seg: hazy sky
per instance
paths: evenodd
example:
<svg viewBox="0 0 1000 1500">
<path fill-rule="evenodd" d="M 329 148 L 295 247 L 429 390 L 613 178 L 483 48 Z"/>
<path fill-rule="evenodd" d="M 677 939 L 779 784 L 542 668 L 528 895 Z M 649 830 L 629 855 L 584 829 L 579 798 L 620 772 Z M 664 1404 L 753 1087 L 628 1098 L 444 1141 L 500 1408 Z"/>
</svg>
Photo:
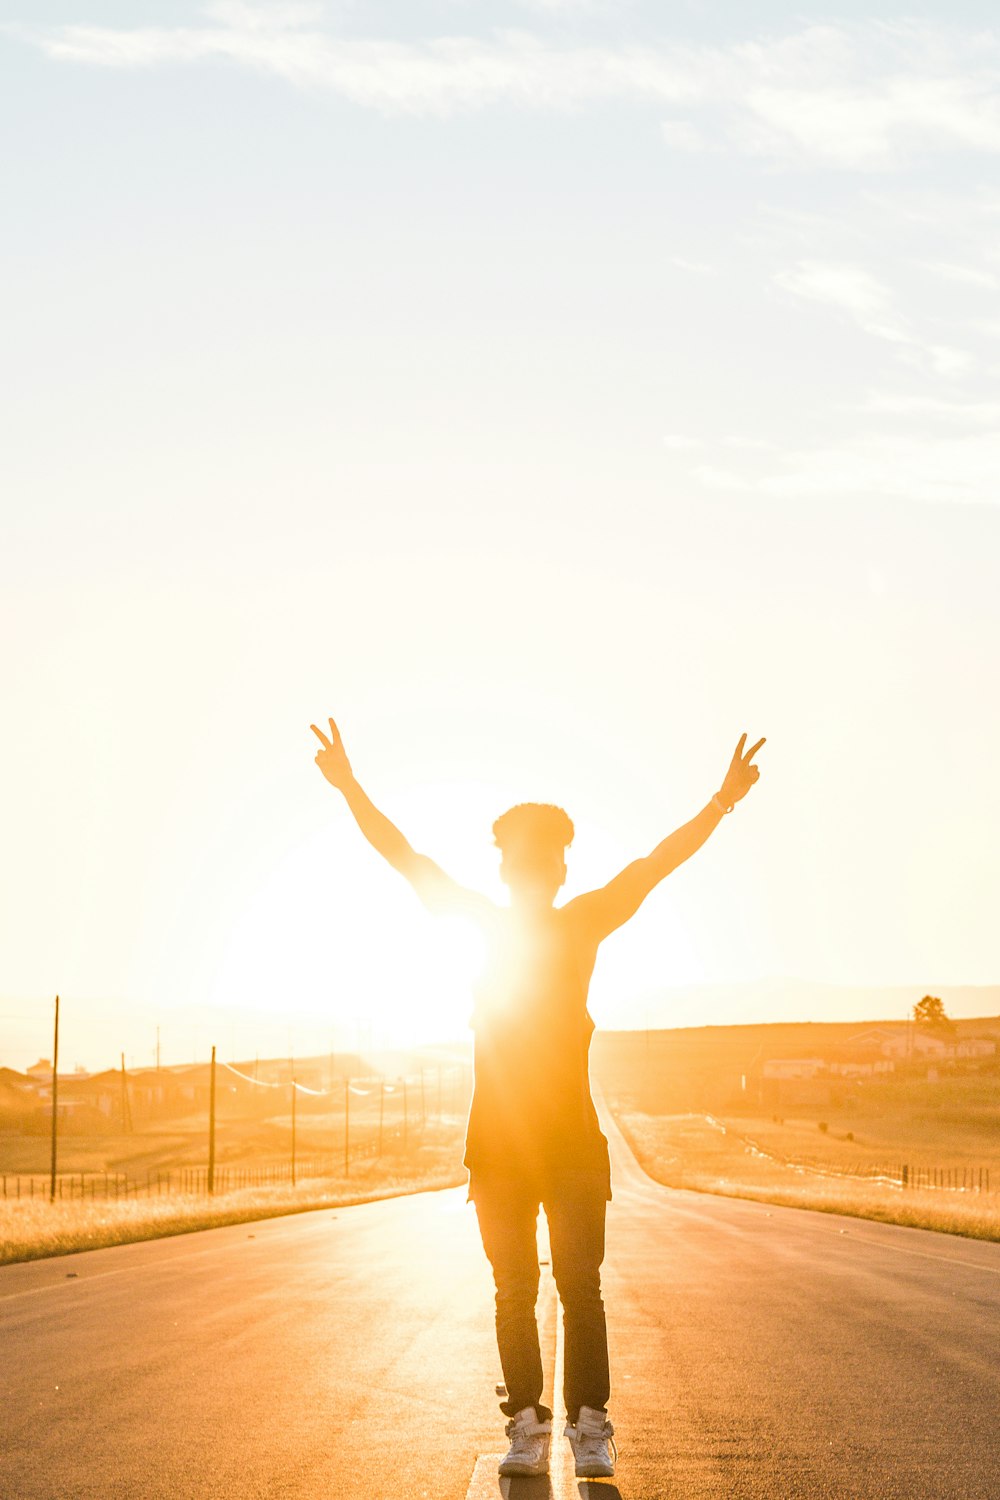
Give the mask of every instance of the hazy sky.
<svg viewBox="0 0 1000 1500">
<path fill-rule="evenodd" d="M 0 1064 L 48 1055 L 51 995 L 63 995 L 67 1062 L 150 1061 L 158 1021 L 167 1061 L 207 1052 L 309 1050 L 368 1031 L 463 1033 L 472 950 L 378 861 L 314 766 L 310 721 L 336 715 L 360 781 L 418 847 L 500 899 L 489 825 L 513 801 L 557 800 L 577 822 L 567 895 L 606 878 L 696 812 L 719 785 L 740 732 L 766 736 L 759 786 L 601 955 L 591 997 L 600 1024 L 639 1024 L 645 995 L 671 985 L 784 976 L 853 983 L 996 983 L 1000 732 L 1000 34 L 985 3 L 943 7 L 600 3 L 134 4 L 22 2 L 0 6 L 2 342 L 0 761 Z"/>
</svg>

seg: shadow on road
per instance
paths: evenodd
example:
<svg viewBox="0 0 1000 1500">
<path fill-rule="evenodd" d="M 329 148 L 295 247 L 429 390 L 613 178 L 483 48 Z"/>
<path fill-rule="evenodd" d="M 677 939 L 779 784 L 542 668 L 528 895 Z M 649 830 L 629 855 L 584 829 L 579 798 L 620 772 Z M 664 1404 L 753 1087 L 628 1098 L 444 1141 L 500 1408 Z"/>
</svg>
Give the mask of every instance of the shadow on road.
<svg viewBox="0 0 1000 1500">
<path fill-rule="evenodd" d="M 498 1479 L 499 1491 L 504 1500 L 553 1500 L 553 1491 L 548 1476 L 531 1477 L 511 1477 Z M 617 1486 L 603 1481 L 583 1481 L 577 1483 L 580 1500 L 623 1500 Z"/>
</svg>

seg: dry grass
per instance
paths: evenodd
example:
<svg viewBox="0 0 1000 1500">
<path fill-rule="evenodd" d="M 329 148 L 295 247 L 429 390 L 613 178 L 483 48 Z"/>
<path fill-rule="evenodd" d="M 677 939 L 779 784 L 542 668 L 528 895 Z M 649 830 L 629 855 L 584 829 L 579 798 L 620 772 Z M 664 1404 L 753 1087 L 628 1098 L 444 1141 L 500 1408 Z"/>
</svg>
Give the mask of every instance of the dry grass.
<svg viewBox="0 0 1000 1500">
<path fill-rule="evenodd" d="M 722 1132 L 701 1114 L 650 1114 L 627 1108 L 614 1108 L 615 1117 L 642 1165 L 652 1178 L 666 1185 L 943 1231 L 988 1240 L 1000 1240 L 1000 1194 L 898 1188 L 845 1177 L 826 1176 L 751 1152 L 734 1131 Z M 739 1128 L 754 1134 L 749 1122 L 739 1122 Z"/>
<path fill-rule="evenodd" d="M 239 1190 L 210 1198 L 196 1195 L 142 1196 L 124 1201 L 60 1201 L 0 1199 L 0 1264 L 185 1233 L 202 1229 L 458 1185 L 466 1180 L 460 1152 L 452 1144 L 426 1145 L 408 1155 L 365 1161 L 352 1168 L 350 1179 L 319 1179 L 288 1186 Z"/>
</svg>

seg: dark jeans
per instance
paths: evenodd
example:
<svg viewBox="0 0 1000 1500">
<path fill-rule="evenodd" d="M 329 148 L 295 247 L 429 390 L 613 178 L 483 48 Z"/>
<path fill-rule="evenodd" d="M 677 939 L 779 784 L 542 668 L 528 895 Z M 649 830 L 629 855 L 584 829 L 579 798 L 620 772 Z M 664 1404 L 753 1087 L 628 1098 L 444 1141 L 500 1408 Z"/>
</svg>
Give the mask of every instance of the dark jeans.
<svg viewBox="0 0 1000 1500">
<path fill-rule="evenodd" d="M 521 1179 L 475 1173 L 471 1189 L 484 1247 L 492 1268 L 496 1287 L 496 1332 L 507 1397 L 500 1409 L 509 1416 L 534 1405 L 540 1420 L 551 1420 L 552 1412 L 541 1404 L 543 1377 L 535 1310 L 539 1281 L 536 1234 L 538 1210 L 543 1205 L 548 1222 L 553 1274 L 564 1311 L 565 1350 L 563 1391 L 568 1419 L 575 1423 L 581 1404 L 599 1410 L 606 1408 L 610 1389 L 606 1324 L 600 1284 L 600 1268 L 605 1251 L 606 1178 L 598 1173 L 578 1171 L 564 1173 L 551 1183 L 533 1184 Z"/>
</svg>

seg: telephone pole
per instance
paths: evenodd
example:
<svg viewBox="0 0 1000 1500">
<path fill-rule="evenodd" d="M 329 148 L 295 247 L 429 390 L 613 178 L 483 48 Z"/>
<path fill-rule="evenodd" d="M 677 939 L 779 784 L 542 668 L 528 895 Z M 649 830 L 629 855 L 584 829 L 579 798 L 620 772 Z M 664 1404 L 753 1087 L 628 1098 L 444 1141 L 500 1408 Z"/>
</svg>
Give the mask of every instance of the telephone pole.
<svg viewBox="0 0 1000 1500">
<path fill-rule="evenodd" d="M 294 1189 L 296 1185 L 296 1109 L 297 1087 L 295 1076 L 293 1072 L 291 1083 L 292 1094 L 291 1101 L 291 1184 Z"/>
<path fill-rule="evenodd" d="M 122 1051 L 121 1058 L 122 1117 L 122 1125 L 123 1133 L 132 1133 L 133 1129 L 125 1066 L 125 1055 Z"/>
<path fill-rule="evenodd" d="M 59 995 L 55 999 L 54 1043 L 53 1050 L 52 1083 L 51 1158 L 50 1183 L 50 1202 L 54 1202 L 56 1193 L 57 1139 L 57 1110 L 59 1018 Z"/>
<path fill-rule="evenodd" d="M 215 1155 L 215 1126 L 216 1104 L 216 1048 L 213 1044 L 211 1054 L 209 1143 L 208 1188 L 209 1195 L 214 1195 Z"/>
</svg>

